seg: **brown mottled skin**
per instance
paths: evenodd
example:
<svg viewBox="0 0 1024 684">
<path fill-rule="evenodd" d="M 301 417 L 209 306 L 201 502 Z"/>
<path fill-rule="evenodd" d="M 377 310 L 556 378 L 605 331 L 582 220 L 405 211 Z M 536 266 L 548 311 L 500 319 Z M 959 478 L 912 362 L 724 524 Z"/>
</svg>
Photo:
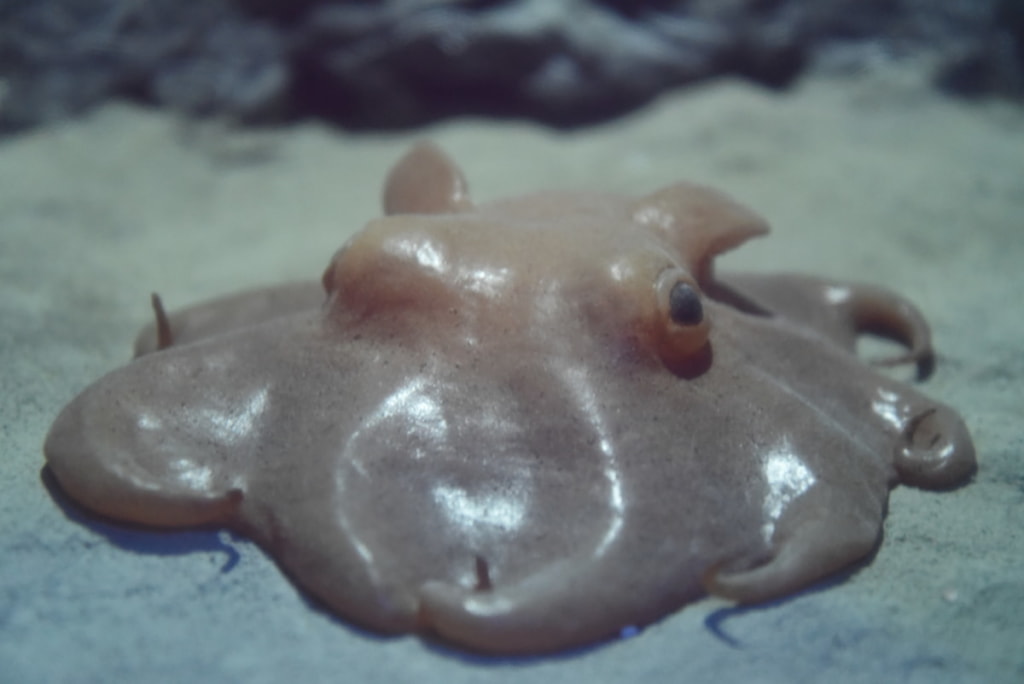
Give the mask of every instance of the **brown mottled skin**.
<svg viewBox="0 0 1024 684">
<path fill-rule="evenodd" d="M 934 360 L 925 321 L 910 303 L 880 288 L 789 275 L 715 277 L 713 256 L 767 231 L 763 219 L 715 191 L 682 182 L 640 199 L 610 194 L 549 192 L 473 206 L 458 168 L 436 147 L 422 142 L 395 165 L 384 188 L 385 217 L 373 221 L 337 252 L 318 283 L 301 283 L 234 295 L 167 316 L 155 299 L 159 322 L 140 333 L 135 360 L 89 387 L 61 412 L 44 445 L 49 467 L 68 494 L 100 515 L 156 526 L 224 525 L 253 536 L 297 582 L 341 616 L 382 633 L 430 632 L 465 648 L 496 653 L 533 653 L 581 645 L 650 623 L 708 591 L 747 603 L 792 593 L 866 556 L 878 540 L 889 489 L 899 482 L 944 489 L 967 481 L 976 464 L 970 436 L 955 411 L 872 369 L 855 355 L 855 339 L 865 331 L 898 340 L 923 377 Z"/>
</svg>

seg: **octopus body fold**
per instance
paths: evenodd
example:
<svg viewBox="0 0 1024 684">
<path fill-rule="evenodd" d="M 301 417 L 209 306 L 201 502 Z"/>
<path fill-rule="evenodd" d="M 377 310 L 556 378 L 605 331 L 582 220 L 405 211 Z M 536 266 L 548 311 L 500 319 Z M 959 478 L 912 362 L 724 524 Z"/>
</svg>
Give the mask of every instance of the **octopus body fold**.
<svg viewBox="0 0 1024 684">
<path fill-rule="evenodd" d="M 474 206 L 461 171 L 441 150 L 422 142 L 396 164 L 385 183 L 384 212 L 333 255 L 320 280 L 240 293 L 168 314 L 154 297 L 157 321 L 138 335 L 135 360 L 89 386 L 60 413 L 43 446 L 48 466 L 65 492 L 87 508 L 111 518 L 161 527 L 212 525 L 235 529 L 257 540 L 295 580 L 335 614 L 382 633 L 429 632 L 463 648 L 494 653 L 533 653 L 582 646 L 658 620 L 708 591 L 743 602 L 763 601 L 794 592 L 865 557 L 878 542 L 889 490 L 899 482 L 942 490 L 967 481 L 976 466 L 972 441 L 958 414 L 862 362 L 854 347 L 862 333 L 886 336 L 902 344 L 906 353 L 888 362 L 913 364 L 926 377 L 935 363 L 927 325 L 915 306 L 885 289 L 797 275 L 716 275 L 713 257 L 767 231 L 762 218 L 716 191 L 681 182 L 640 198 L 594 193 L 549 192 Z"/>
</svg>

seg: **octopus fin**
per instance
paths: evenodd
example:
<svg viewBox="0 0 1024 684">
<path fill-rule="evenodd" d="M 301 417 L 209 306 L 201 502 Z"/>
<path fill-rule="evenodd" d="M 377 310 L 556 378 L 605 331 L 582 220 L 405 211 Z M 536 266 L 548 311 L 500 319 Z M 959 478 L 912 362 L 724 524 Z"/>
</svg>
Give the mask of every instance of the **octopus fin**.
<svg viewBox="0 0 1024 684">
<path fill-rule="evenodd" d="M 661 189 L 640 199 L 633 205 L 633 218 L 640 223 L 660 229 L 667 243 L 679 253 L 699 284 L 703 287 L 712 281 L 713 260 L 718 254 L 733 249 L 749 239 L 766 234 L 770 230 L 767 222 L 751 210 L 716 190 L 687 182 L 680 182 Z"/>
<path fill-rule="evenodd" d="M 392 167 L 385 184 L 383 195 L 383 210 L 386 215 L 401 214 L 433 214 L 457 212 L 471 207 L 467 183 L 459 167 L 438 147 L 429 141 L 420 141 Z"/>
</svg>

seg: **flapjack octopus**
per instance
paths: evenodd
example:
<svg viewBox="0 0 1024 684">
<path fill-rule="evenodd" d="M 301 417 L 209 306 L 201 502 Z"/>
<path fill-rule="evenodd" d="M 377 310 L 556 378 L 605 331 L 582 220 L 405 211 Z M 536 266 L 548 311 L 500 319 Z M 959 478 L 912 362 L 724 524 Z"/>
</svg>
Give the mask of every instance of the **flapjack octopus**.
<svg viewBox="0 0 1024 684">
<path fill-rule="evenodd" d="M 763 219 L 715 190 L 680 182 L 638 199 L 605 193 L 547 192 L 474 206 L 458 167 L 436 146 L 421 142 L 397 163 L 385 184 L 383 217 L 372 221 L 334 255 L 321 280 L 231 295 L 168 315 L 154 296 L 157 319 L 136 341 L 136 359 L 85 389 L 57 417 L 44 446 L 48 466 L 65 492 L 87 508 L 111 518 L 162 527 L 224 525 L 256 539 L 298 583 L 343 618 L 382 633 L 425 632 L 468 649 L 496 653 L 536 653 L 591 643 L 655 621 L 708 591 L 741 602 L 760 602 L 796 591 L 868 555 L 879 540 L 889 489 L 898 483 L 945 489 L 966 481 L 976 466 L 971 438 L 957 413 L 861 361 L 854 346 L 864 333 L 895 339 L 906 351 L 890 363 L 914 364 L 924 378 L 934 361 L 926 322 L 910 302 L 877 287 L 790 275 L 716 275 L 713 257 L 767 231 Z"/>
</svg>

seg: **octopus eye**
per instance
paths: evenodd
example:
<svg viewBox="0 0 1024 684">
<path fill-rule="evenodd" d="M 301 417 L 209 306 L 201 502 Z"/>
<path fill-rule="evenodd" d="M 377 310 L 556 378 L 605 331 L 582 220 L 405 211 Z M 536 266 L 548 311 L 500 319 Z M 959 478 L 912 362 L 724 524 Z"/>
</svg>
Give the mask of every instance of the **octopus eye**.
<svg viewBox="0 0 1024 684">
<path fill-rule="evenodd" d="M 670 265 L 662 270 L 655 282 L 657 304 L 651 328 L 657 354 L 669 369 L 681 375 L 697 372 L 710 356 L 708 342 L 714 312 L 708 309 L 700 289 L 686 270 Z"/>
<path fill-rule="evenodd" d="M 669 294 L 669 315 L 675 323 L 682 326 L 692 326 L 699 325 L 704 319 L 703 307 L 700 296 L 693 286 L 683 280 L 673 284 Z"/>
</svg>

